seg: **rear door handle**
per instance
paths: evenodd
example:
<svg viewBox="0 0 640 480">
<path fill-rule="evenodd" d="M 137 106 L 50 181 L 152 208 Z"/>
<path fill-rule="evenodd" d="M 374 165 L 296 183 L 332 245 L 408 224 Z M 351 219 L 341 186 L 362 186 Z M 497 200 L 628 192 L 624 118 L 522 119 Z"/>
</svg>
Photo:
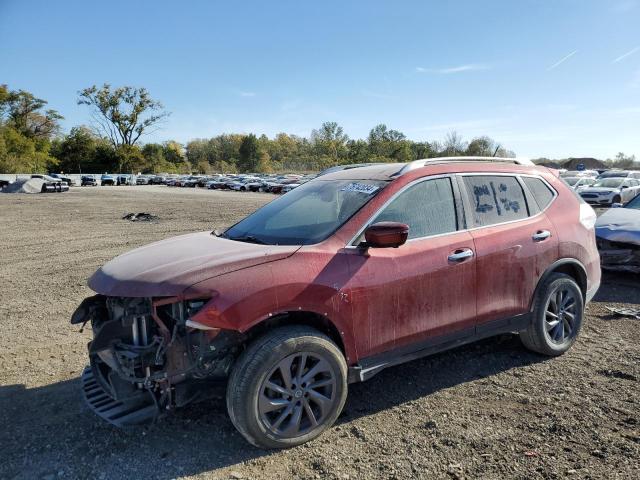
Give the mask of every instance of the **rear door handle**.
<svg viewBox="0 0 640 480">
<path fill-rule="evenodd" d="M 544 230 L 540 230 L 535 233 L 532 236 L 533 241 L 538 242 L 542 241 L 550 237 L 551 235 L 550 231 Z"/>
<path fill-rule="evenodd" d="M 458 263 L 463 261 L 474 256 L 473 250 L 466 248 L 461 248 L 463 249 L 458 249 L 454 251 L 448 256 L 448 261 Z"/>
</svg>

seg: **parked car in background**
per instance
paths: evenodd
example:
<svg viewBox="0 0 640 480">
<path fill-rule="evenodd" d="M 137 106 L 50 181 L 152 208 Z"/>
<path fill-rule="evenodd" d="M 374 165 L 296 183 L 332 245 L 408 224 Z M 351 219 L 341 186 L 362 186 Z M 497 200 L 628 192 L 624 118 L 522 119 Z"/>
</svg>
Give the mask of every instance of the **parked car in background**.
<svg viewBox="0 0 640 480">
<path fill-rule="evenodd" d="M 131 185 L 135 185 L 136 180 L 134 175 L 127 174 L 119 174 L 116 179 L 117 186 L 118 185 L 127 185 L 127 186 Z"/>
<path fill-rule="evenodd" d="M 149 184 L 152 185 L 161 185 L 166 183 L 166 181 L 167 177 L 163 175 L 151 175 L 149 179 Z"/>
<path fill-rule="evenodd" d="M 297 182 L 293 182 L 295 183 L 289 183 L 282 186 L 281 192 L 282 194 L 287 193 L 292 190 L 300 186 L 301 184 Z"/>
<path fill-rule="evenodd" d="M 637 196 L 623 207 L 609 209 L 596 220 L 596 238 L 601 260 L 602 269 L 640 273 L 640 196 Z"/>
<path fill-rule="evenodd" d="M 576 190 L 593 185 L 597 180 L 593 177 L 563 177 L 562 178 L 572 189 Z"/>
<path fill-rule="evenodd" d="M 62 181 L 61 179 L 42 174 L 34 174 L 30 177 L 43 180 L 42 189 L 42 193 L 49 192 L 61 192 L 68 191 L 69 187 L 67 183 Z"/>
<path fill-rule="evenodd" d="M 266 205 L 220 234 L 200 232 L 163 240 L 116 257 L 93 274 L 88 283 L 97 295 L 85 299 L 72 316 L 72 324 L 92 323 L 93 338 L 87 347 L 90 364 L 81 377 L 86 400 L 96 414 L 118 426 L 146 420 L 209 394 L 215 381 L 223 387 L 231 421 L 250 444 L 265 448 L 292 447 L 314 439 L 335 422 L 345 403 L 349 383 L 367 380 L 385 368 L 493 335 L 517 331 L 525 347 L 545 356 L 560 356 L 574 345 L 583 323 L 585 305 L 595 295 L 600 283 L 600 266 L 594 232 L 595 212 L 552 172 L 523 160 L 462 157 L 360 167 L 327 174 L 310 181 Z"/>
<path fill-rule="evenodd" d="M 610 206 L 615 203 L 625 203 L 637 196 L 640 191 L 640 181 L 634 178 L 618 177 L 604 177 L 597 180 L 593 185 L 586 187 L 580 189 L 578 193 L 585 201 L 591 204 Z"/>
<path fill-rule="evenodd" d="M 148 175 L 137 175 L 135 181 L 136 185 L 149 185 L 152 177 Z"/>
<path fill-rule="evenodd" d="M 69 186 L 75 185 L 74 184 L 74 182 L 72 178 L 61 174 L 51 173 L 48 175 L 53 178 L 56 178 L 64 182 Z"/>
<path fill-rule="evenodd" d="M 98 183 L 95 177 L 91 175 L 85 175 L 81 176 L 81 186 L 96 186 L 99 184 Z"/>
<path fill-rule="evenodd" d="M 182 187 L 187 187 L 194 188 L 199 185 L 200 180 L 204 177 L 201 176 L 189 176 L 183 180 L 181 184 Z"/>
<path fill-rule="evenodd" d="M 109 174 L 103 174 L 101 177 L 101 186 L 112 186 L 116 185 L 116 176 Z"/>
<path fill-rule="evenodd" d="M 562 178 L 563 177 L 591 177 L 595 178 L 599 175 L 598 171 L 594 170 L 574 170 L 572 171 L 565 171 L 561 173 Z"/>
<path fill-rule="evenodd" d="M 234 181 L 228 184 L 228 186 L 231 190 L 238 191 L 245 191 L 249 190 L 248 184 L 258 182 L 260 178 L 254 177 L 244 177 L 242 178 L 238 178 Z"/>
<path fill-rule="evenodd" d="M 214 180 L 220 176 L 201 176 L 197 183 L 197 186 L 203 188 L 207 188 L 209 182 Z"/>
<path fill-rule="evenodd" d="M 640 171 L 635 171 L 619 170 L 615 169 L 613 170 L 609 170 L 605 171 L 598 176 L 598 179 L 611 178 L 633 178 L 640 179 Z"/>
</svg>

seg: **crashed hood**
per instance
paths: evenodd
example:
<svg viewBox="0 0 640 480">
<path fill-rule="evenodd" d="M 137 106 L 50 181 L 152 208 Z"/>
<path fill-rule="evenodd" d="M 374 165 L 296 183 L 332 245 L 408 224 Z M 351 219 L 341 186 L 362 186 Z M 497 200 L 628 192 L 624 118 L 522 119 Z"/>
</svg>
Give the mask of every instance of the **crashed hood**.
<svg viewBox="0 0 640 480">
<path fill-rule="evenodd" d="M 87 284 L 97 293 L 109 296 L 146 297 L 155 296 L 176 296 L 192 285 L 210 278 L 253 266 L 286 258 L 296 252 L 301 246 L 284 246 L 260 245 L 219 238 L 207 232 L 203 232 L 174 237 L 135 249 L 115 258 L 96 271 Z"/>
<path fill-rule="evenodd" d="M 609 241 L 629 243 L 640 245 L 640 210 L 629 208 L 612 208 L 599 217 L 596 222 L 596 236 Z"/>
</svg>

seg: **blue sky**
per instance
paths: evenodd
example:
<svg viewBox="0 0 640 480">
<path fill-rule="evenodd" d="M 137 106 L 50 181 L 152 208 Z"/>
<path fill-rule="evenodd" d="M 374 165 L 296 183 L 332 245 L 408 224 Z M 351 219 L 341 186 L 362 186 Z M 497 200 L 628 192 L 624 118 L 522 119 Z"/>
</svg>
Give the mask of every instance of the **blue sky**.
<svg viewBox="0 0 640 480">
<path fill-rule="evenodd" d="M 93 84 L 144 86 L 173 113 L 162 129 L 144 141 L 175 139 L 181 141 L 228 132 L 254 132 L 271 136 L 282 131 L 306 136 L 324 121 L 339 121 L 351 138 L 365 137 L 374 124 L 385 123 L 415 140 L 437 140 L 453 129 L 466 139 L 486 133 L 520 155 L 532 157 L 596 156 L 607 159 L 620 151 L 640 157 L 640 0 L 456 1 L 319 1 L 315 2 L 115 1 L 60 1 L 0 0 L 0 82 L 31 91 L 65 115 L 64 128 L 90 123 L 88 107 L 76 105 L 77 91 Z"/>
</svg>

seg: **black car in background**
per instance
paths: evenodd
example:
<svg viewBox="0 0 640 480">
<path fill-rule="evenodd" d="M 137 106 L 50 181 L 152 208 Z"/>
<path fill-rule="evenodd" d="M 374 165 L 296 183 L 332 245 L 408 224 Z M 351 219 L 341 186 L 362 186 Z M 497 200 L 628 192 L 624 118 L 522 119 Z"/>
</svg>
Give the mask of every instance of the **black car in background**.
<svg viewBox="0 0 640 480">
<path fill-rule="evenodd" d="M 51 173 L 49 175 L 50 177 L 58 179 L 64 182 L 69 186 L 72 186 L 74 183 L 72 179 L 71 178 L 61 174 Z"/>
<path fill-rule="evenodd" d="M 88 175 L 83 175 L 81 178 L 81 186 L 96 186 L 99 184 L 98 183 L 95 177 Z"/>
</svg>

